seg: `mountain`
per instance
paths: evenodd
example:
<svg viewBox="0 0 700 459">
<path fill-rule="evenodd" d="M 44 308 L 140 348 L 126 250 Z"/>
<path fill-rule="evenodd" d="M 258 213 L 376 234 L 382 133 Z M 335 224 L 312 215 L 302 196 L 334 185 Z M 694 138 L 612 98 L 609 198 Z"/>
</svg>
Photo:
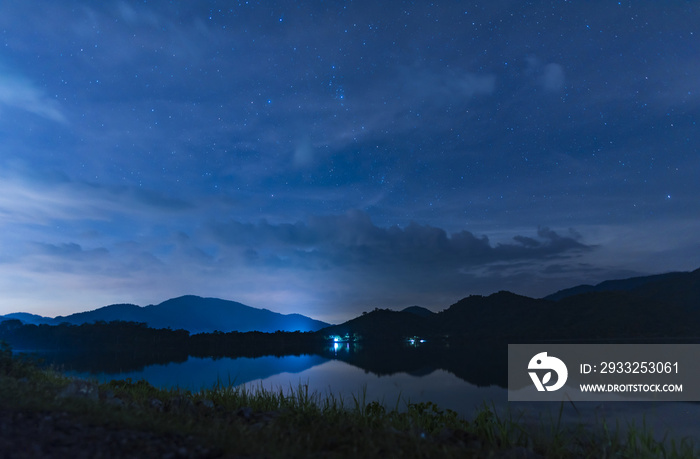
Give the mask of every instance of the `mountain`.
<svg viewBox="0 0 700 459">
<path fill-rule="evenodd" d="M 119 304 L 54 319 L 23 313 L 8 314 L 0 319 L 18 319 L 28 323 L 74 323 L 121 320 L 147 323 L 152 328 L 186 329 L 192 333 L 219 331 L 318 331 L 323 335 L 357 335 L 365 339 L 387 341 L 419 336 L 473 343 L 477 341 L 517 342 L 521 340 L 558 340 L 694 338 L 700 336 L 700 269 L 690 272 L 677 272 L 602 282 L 594 286 L 582 285 L 557 292 L 544 298 L 537 299 L 502 291 L 488 296 L 472 295 L 457 302 L 442 312 L 435 313 L 416 305 L 400 311 L 376 309 L 339 325 L 330 325 L 298 314 L 285 315 L 221 299 L 185 296 L 168 300 L 160 304 L 142 307 L 131 304 Z"/>
<path fill-rule="evenodd" d="M 187 329 L 193 332 L 218 330 L 223 331 L 259 331 L 263 332 L 288 331 L 314 331 L 329 325 L 324 322 L 314 320 L 299 314 L 292 314 L 286 315 L 270 311 L 266 309 L 258 309 L 236 302 L 212 298 L 204 298 L 193 296 L 185 296 L 168 300 L 156 306 L 149 306 L 145 308 L 152 318 L 153 322 L 159 324 L 159 328 L 181 328 Z"/>
<path fill-rule="evenodd" d="M 132 322 L 148 322 L 147 318 L 144 313 L 145 308 L 132 304 L 116 304 L 99 308 L 95 310 L 77 313 L 66 316 L 58 316 L 52 320 L 53 324 L 67 323 L 74 324 L 90 323 L 98 321 L 103 321 L 108 322 L 118 320 Z M 166 327 L 158 327 L 161 328 L 168 328 Z"/>
<path fill-rule="evenodd" d="M 373 311 L 361 315 L 342 324 L 324 328 L 319 332 L 326 336 L 338 336 L 342 337 L 353 334 L 367 338 L 382 340 L 398 340 L 408 337 L 425 335 L 430 332 L 429 322 L 425 320 L 435 315 L 431 310 L 418 306 L 411 306 L 399 311 L 377 308 Z"/>
<path fill-rule="evenodd" d="M 543 299 L 556 301 L 579 294 L 593 292 L 625 291 L 643 294 L 665 291 L 664 295 L 670 291 L 674 291 L 674 301 L 678 302 L 680 300 L 685 304 L 700 306 L 697 300 L 700 293 L 698 289 L 700 285 L 700 269 L 690 272 L 674 272 L 655 275 L 635 277 L 617 280 L 608 280 L 595 285 L 582 284 L 571 288 L 561 290 L 547 296 Z M 686 299 L 686 295 L 690 295 L 691 299 Z M 684 287 L 690 287 L 690 292 Z M 679 298 L 680 293 L 683 298 Z"/>
<path fill-rule="evenodd" d="M 387 309 L 376 309 L 373 311 L 350 320 L 342 324 L 328 327 L 318 331 L 325 336 L 336 336 L 354 335 L 369 339 L 392 341 L 403 339 L 412 336 L 420 336 L 429 332 L 428 322 L 421 316 L 406 311 L 394 311 Z"/>
<path fill-rule="evenodd" d="M 52 323 L 53 319 L 34 314 L 27 313 L 21 312 L 16 313 L 11 313 L 0 317 L 0 322 L 14 319 L 22 321 L 24 323 L 37 325 L 47 323 Z"/>
<path fill-rule="evenodd" d="M 299 314 L 282 314 L 263 309 L 254 308 L 237 302 L 213 298 L 204 298 L 190 295 L 171 299 L 158 304 L 143 307 L 131 304 L 118 304 L 107 306 L 90 311 L 57 317 L 53 319 L 22 313 L 8 314 L 5 319 L 15 318 L 27 323 L 46 323 L 55 325 L 65 322 L 73 324 L 91 323 L 98 321 L 124 321 L 143 322 L 152 328 L 160 328 L 183 329 L 195 333 L 219 331 L 225 332 L 234 331 L 244 332 L 251 331 L 272 332 L 279 331 L 314 331 L 330 325 Z"/>
<path fill-rule="evenodd" d="M 416 315 L 420 317 L 429 317 L 435 314 L 435 313 L 431 311 L 426 308 L 418 306 L 412 306 L 405 308 L 400 312 L 407 312 Z"/>
<path fill-rule="evenodd" d="M 459 335 L 488 340 L 497 340 L 507 337 L 520 335 L 524 333 L 528 335 L 541 333 L 542 326 L 551 311 L 553 303 L 547 300 L 540 300 L 519 295 L 506 291 L 501 291 L 488 296 L 473 295 L 459 301 L 435 316 L 434 327 L 438 333 L 452 335 Z"/>
<path fill-rule="evenodd" d="M 447 339 L 456 343 L 498 342 L 505 343 L 548 340 L 662 340 L 667 339 L 700 340 L 700 269 L 690 272 L 673 273 L 604 282 L 595 286 L 581 286 L 558 292 L 545 298 L 537 299 L 501 291 L 488 296 L 472 295 L 461 300 L 439 313 L 416 315 L 413 307 L 399 312 L 379 309 L 341 324 L 321 330 L 324 335 L 355 335 L 367 340 L 391 340 L 419 336 L 429 341 Z"/>
<path fill-rule="evenodd" d="M 673 273 L 674 275 L 655 280 L 655 281 L 646 283 L 633 290 L 633 293 L 660 301 L 669 302 L 682 307 L 696 311 L 700 310 L 700 268 L 690 272 Z"/>
</svg>

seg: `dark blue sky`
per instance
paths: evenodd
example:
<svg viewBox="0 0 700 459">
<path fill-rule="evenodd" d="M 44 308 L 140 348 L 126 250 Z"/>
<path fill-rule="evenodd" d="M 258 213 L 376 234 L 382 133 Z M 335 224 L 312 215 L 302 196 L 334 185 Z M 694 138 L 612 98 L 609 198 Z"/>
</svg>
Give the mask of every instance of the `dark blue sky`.
<svg viewBox="0 0 700 459">
<path fill-rule="evenodd" d="M 336 323 L 375 307 L 403 307 L 417 303 L 439 311 L 464 296 L 506 290 L 537 297 L 578 283 L 700 267 L 700 133 L 700 11 L 693 2 L 490 1 L 486 2 L 252 2 L 78 1 L 42 2 L 23 0 L 0 3 L 0 314 L 20 310 L 49 315 L 64 314 L 118 302 L 155 303 L 183 294 L 221 297 L 281 312 L 299 312 Z"/>
</svg>

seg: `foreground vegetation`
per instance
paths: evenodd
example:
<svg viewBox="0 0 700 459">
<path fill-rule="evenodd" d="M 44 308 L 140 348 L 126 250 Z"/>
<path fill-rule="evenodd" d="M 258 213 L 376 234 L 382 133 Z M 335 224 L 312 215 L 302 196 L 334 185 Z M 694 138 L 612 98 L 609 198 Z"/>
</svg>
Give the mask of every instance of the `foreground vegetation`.
<svg viewBox="0 0 700 459">
<path fill-rule="evenodd" d="M 620 425 L 610 429 L 603 423 L 597 431 L 562 426 L 556 418 L 535 426 L 526 426 L 514 415 L 501 416 L 486 404 L 470 423 L 449 410 L 443 410 L 431 403 L 405 403 L 400 401 L 388 408 L 375 401 L 367 401 L 362 392 L 348 400 L 311 393 L 305 385 L 276 391 L 236 386 L 228 382 L 197 392 L 158 389 L 143 381 L 114 381 L 105 384 L 68 378 L 55 371 L 41 369 L 28 361 L 12 356 L 9 346 L 0 347 L 0 406 L 3 413 L 41 413 L 42 419 L 49 419 L 48 413 L 67 413 L 82 424 L 104 426 L 108 432 L 123 429 L 152 433 L 152 439 L 174 435 L 205 446 L 178 450 L 171 456 L 228 457 L 234 456 L 255 457 L 512 457 L 678 458 L 695 457 L 693 445 L 688 441 L 658 443 L 647 429 L 633 426 L 621 434 Z M 126 438 L 104 454 L 119 456 L 130 447 Z M 41 437 L 44 427 L 37 425 L 36 432 L 26 434 Z M 0 444 L 8 444 L 9 439 L 0 438 Z"/>
</svg>

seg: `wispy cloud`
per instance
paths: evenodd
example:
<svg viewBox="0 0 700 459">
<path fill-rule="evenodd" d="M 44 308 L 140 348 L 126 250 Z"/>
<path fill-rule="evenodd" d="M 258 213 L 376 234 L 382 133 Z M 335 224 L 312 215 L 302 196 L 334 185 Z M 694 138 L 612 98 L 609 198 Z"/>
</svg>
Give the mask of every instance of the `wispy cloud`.
<svg viewBox="0 0 700 459">
<path fill-rule="evenodd" d="M 30 82 L 23 78 L 0 74 L 0 108 L 3 106 L 25 111 L 59 123 L 67 123 L 67 119 L 62 112 L 58 103 L 47 96 Z"/>
<path fill-rule="evenodd" d="M 22 223 L 47 224 L 54 220 L 111 220 L 118 214 L 140 215 L 152 215 L 154 211 L 174 212 L 191 209 L 191 204 L 184 200 L 160 192 L 133 187 L 97 184 L 73 180 L 62 174 L 53 172 L 39 173 L 29 176 L 6 172 L 0 174 L 0 223 Z"/>
</svg>

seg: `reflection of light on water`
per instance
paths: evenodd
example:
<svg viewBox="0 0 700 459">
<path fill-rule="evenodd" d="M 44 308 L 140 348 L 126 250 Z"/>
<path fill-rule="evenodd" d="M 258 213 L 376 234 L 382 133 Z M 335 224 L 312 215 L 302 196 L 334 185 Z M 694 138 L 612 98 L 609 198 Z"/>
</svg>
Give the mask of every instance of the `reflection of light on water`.
<svg viewBox="0 0 700 459">
<path fill-rule="evenodd" d="M 418 336 L 414 336 L 406 339 L 406 343 L 407 342 L 409 346 L 416 347 L 427 342 L 427 340 L 419 337 Z"/>
<path fill-rule="evenodd" d="M 351 343 L 347 342 L 343 342 L 335 341 L 331 347 L 331 349 L 334 353 L 334 355 L 338 356 L 338 351 L 346 352 L 350 352 L 351 348 Z"/>
</svg>

